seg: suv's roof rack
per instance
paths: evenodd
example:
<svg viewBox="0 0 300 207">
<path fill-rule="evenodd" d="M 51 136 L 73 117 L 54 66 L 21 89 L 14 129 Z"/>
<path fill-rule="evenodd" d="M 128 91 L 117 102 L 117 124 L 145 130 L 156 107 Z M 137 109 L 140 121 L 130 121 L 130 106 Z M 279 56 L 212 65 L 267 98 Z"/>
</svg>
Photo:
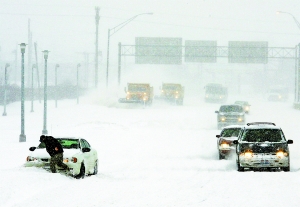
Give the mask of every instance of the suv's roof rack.
<svg viewBox="0 0 300 207">
<path fill-rule="evenodd" d="M 247 126 L 254 125 L 272 125 L 276 126 L 275 123 L 269 122 L 254 122 L 250 123 L 247 123 Z"/>
</svg>

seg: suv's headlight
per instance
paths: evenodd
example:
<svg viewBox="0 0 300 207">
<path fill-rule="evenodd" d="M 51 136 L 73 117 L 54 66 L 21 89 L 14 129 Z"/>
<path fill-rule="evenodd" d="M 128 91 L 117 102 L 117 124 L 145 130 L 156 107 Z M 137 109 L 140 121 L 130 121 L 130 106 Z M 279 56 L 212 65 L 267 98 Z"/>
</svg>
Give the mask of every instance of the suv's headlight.
<svg viewBox="0 0 300 207">
<path fill-rule="evenodd" d="M 253 156 L 253 152 L 249 150 L 244 151 L 246 152 L 239 154 L 241 155 L 248 159 L 252 158 Z"/>
<path fill-rule="evenodd" d="M 241 122 L 244 120 L 243 116 L 242 116 L 238 118 L 238 121 Z"/>
<path fill-rule="evenodd" d="M 276 156 L 279 158 L 287 157 L 288 155 L 288 153 L 281 150 L 276 152 Z"/>
</svg>

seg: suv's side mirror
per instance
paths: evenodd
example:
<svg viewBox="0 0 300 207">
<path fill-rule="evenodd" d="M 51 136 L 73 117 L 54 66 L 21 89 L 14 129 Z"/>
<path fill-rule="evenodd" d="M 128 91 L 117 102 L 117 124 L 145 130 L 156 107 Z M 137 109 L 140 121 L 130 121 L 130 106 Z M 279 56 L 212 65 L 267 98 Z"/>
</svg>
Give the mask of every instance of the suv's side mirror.
<svg viewBox="0 0 300 207">
<path fill-rule="evenodd" d="M 288 139 L 287 144 L 293 144 L 293 140 L 289 140 Z"/>
<path fill-rule="evenodd" d="M 35 147 L 30 147 L 29 150 L 31 151 L 33 151 L 37 148 Z"/>
<path fill-rule="evenodd" d="M 220 135 L 216 135 L 217 139 L 218 138 L 222 137 Z"/>
<path fill-rule="evenodd" d="M 238 144 L 238 140 L 233 140 L 233 144 Z"/>
<path fill-rule="evenodd" d="M 215 113 L 219 113 L 219 111 L 215 111 Z"/>
</svg>

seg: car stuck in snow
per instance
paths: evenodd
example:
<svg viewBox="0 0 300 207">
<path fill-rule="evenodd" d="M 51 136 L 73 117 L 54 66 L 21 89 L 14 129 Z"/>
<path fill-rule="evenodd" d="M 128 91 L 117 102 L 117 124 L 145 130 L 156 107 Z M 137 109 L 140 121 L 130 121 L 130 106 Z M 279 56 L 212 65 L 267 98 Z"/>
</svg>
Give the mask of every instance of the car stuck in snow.
<svg viewBox="0 0 300 207">
<path fill-rule="evenodd" d="M 65 173 L 72 175 L 77 178 L 82 178 L 86 175 L 96 175 L 98 171 L 98 158 L 97 151 L 91 147 L 91 146 L 86 140 L 82 138 L 70 137 L 56 137 L 62 146 L 64 151 L 63 156 L 63 161 L 68 167 L 70 171 Z M 46 150 L 45 142 L 41 142 L 37 147 L 29 147 L 30 152 L 26 160 L 25 167 L 42 167 L 46 169 L 50 169 L 50 161 L 51 157 Z"/>
</svg>

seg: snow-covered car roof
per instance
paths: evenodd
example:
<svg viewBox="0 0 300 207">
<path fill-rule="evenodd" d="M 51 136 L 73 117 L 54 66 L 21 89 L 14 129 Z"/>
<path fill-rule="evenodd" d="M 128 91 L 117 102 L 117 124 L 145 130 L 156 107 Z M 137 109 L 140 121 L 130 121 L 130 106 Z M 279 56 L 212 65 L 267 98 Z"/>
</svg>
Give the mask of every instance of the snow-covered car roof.
<svg viewBox="0 0 300 207">
<path fill-rule="evenodd" d="M 245 125 L 243 126 L 247 129 L 258 129 L 262 128 L 275 129 L 281 129 L 280 127 L 275 125 L 275 123 L 269 122 L 254 122 L 252 123 L 248 123 Z"/>
<path fill-rule="evenodd" d="M 243 128 L 244 125 L 230 125 L 223 127 L 223 129 L 234 128 Z"/>
</svg>

